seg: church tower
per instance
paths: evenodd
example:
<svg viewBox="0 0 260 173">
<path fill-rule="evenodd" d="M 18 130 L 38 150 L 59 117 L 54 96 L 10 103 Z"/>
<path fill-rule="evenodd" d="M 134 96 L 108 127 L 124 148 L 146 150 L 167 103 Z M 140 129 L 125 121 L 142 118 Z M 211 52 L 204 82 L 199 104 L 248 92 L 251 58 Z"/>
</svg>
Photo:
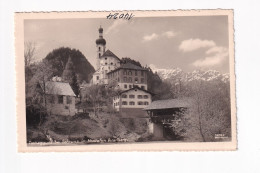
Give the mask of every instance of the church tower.
<svg viewBox="0 0 260 173">
<path fill-rule="evenodd" d="M 96 68 L 98 69 L 96 69 L 97 71 L 100 67 L 100 57 L 104 54 L 106 46 L 106 41 L 103 37 L 103 29 L 100 25 L 100 28 L 98 30 L 99 34 L 99 38 L 96 40 L 97 54 L 97 61 Z"/>
</svg>

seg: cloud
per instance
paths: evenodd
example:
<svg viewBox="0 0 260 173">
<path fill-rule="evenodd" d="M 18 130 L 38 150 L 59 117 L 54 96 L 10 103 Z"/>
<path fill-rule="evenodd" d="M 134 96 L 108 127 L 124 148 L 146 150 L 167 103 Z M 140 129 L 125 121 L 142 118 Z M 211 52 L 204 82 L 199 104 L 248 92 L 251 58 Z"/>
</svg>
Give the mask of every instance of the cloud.
<svg viewBox="0 0 260 173">
<path fill-rule="evenodd" d="M 144 36 L 143 39 L 144 42 L 154 40 L 158 38 L 160 36 L 158 34 L 154 33 L 153 34 Z"/>
<path fill-rule="evenodd" d="M 216 47 L 213 47 L 206 51 L 206 54 L 219 53 L 226 51 L 227 51 L 227 48 L 219 46 L 214 46 Z"/>
<path fill-rule="evenodd" d="M 202 48 L 212 47 L 216 46 L 215 42 L 211 40 L 207 40 L 193 39 L 188 39 L 190 40 L 186 40 L 182 41 L 179 47 L 180 50 L 184 52 L 189 52 Z"/>
<path fill-rule="evenodd" d="M 115 20 L 112 25 L 107 28 L 109 29 L 106 29 L 106 33 L 104 34 L 108 34 L 113 31 L 118 31 L 119 30 L 118 27 L 125 24 L 126 23 L 128 22 L 125 20 Z"/>
<path fill-rule="evenodd" d="M 178 34 L 176 32 L 170 31 L 166 31 L 168 32 L 164 32 L 162 35 L 162 36 L 166 36 L 168 38 L 172 38 L 176 36 Z"/>
<path fill-rule="evenodd" d="M 206 54 L 209 54 L 216 53 L 211 56 L 208 56 L 204 58 L 197 60 L 191 64 L 196 67 L 209 67 L 222 64 L 222 62 L 224 62 L 228 56 L 229 55 L 228 53 L 228 49 L 223 47 L 212 47 L 214 48 L 210 48 L 207 52 L 206 50 Z"/>
</svg>

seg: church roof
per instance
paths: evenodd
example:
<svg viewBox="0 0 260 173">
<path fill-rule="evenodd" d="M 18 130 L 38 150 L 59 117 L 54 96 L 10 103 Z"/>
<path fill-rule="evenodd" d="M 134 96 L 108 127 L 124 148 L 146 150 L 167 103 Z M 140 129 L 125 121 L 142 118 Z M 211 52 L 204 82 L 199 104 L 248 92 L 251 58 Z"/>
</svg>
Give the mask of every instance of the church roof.
<svg viewBox="0 0 260 173">
<path fill-rule="evenodd" d="M 59 95 L 72 96 L 76 96 L 71 87 L 69 83 L 63 82 L 58 82 L 48 81 L 45 86 L 46 94 Z M 43 87 L 42 84 L 41 87 Z"/>
<path fill-rule="evenodd" d="M 114 57 L 118 59 L 120 62 L 120 59 L 112 52 L 108 49 L 101 57 L 101 58 L 104 57 L 111 56 L 109 57 Z"/>
<path fill-rule="evenodd" d="M 185 108 L 190 107 L 190 100 L 188 99 L 170 99 L 166 100 L 161 100 L 153 101 L 150 105 L 143 109 L 146 110 L 151 110 L 164 109 L 181 108 Z"/>
<path fill-rule="evenodd" d="M 143 68 L 134 64 L 127 62 L 129 63 L 123 64 L 118 68 L 127 69 L 141 70 L 147 70 Z"/>
</svg>

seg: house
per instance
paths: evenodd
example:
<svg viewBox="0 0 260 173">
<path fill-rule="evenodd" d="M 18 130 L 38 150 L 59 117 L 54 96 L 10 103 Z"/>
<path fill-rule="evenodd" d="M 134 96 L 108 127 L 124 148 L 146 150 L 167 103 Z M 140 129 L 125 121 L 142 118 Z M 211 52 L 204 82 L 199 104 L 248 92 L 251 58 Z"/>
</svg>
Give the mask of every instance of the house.
<svg viewBox="0 0 260 173">
<path fill-rule="evenodd" d="M 108 79 L 109 79 L 109 83 L 117 83 L 117 85 L 116 87 L 121 89 L 122 90 L 127 90 L 132 88 L 135 86 L 139 86 L 137 87 L 144 89 L 142 90 L 147 90 L 147 70 L 143 68 L 138 66 L 131 63 L 125 63 L 127 64 L 123 64 L 114 70 L 111 71 L 107 73 Z"/>
<path fill-rule="evenodd" d="M 134 86 L 134 87 L 127 90 L 125 90 L 121 92 L 116 96 L 113 97 L 113 106 L 115 109 L 116 110 L 121 113 L 121 115 L 125 117 L 140 118 L 145 118 L 149 117 L 147 115 L 143 109 L 149 105 L 151 104 L 152 97 L 153 93 L 150 92 L 137 86 Z"/>
<path fill-rule="evenodd" d="M 47 112 L 52 115 L 62 115 L 71 116 L 75 115 L 76 110 L 75 107 L 75 98 L 76 96 L 73 91 L 69 83 L 65 82 L 55 81 L 49 81 L 45 83 L 45 88 L 46 102 L 43 99 L 43 103 L 46 103 Z M 41 86 L 42 90 L 44 88 L 42 84 Z"/>
<path fill-rule="evenodd" d="M 155 138 L 159 139 L 163 139 L 168 136 L 167 132 L 169 132 L 169 128 L 173 122 L 180 121 L 179 117 L 178 116 L 179 114 L 185 111 L 189 108 L 191 104 L 191 100 L 189 99 L 170 99 L 166 100 L 160 100 L 154 101 L 148 106 L 144 108 L 144 109 L 150 117 L 152 124 L 152 130 L 151 130 Z"/>
</svg>

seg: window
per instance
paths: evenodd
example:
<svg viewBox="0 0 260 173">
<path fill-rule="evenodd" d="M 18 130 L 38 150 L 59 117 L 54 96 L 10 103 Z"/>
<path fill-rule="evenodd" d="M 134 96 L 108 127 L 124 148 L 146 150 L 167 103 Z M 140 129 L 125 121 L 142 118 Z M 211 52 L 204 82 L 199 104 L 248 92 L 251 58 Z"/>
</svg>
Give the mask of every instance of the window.
<svg viewBox="0 0 260 173">
<path fill-rule="evenodd" d="M 129 70 L 128 75 L 132 75 L 132 72 L 130 71 Z"/>
<path fill-rule="evenodd" d="M 141 86 L 141 89 L 145 89 L 145 86 Z"/>
<path fill-rule="evenodd" d="M 138 83 L 138 78 L 135 78 L 135 83 Z"/>
<path fill-rule="evenodd" d="M 138 72 L 137 74 L 137 70 L 135 70 L 135 76 L 137 76 Z"/>
<path fill-rule="evenodd" d="M 149 103 L 148 102 L 144 102 L 144 105 L 149 105 Z"/>
<path fill-rule="evenodd" d="M 142 99 L 144 97 L 142 95 L 138 95 L 138 99 Z"/>
<path fill-rule="evenodd" d="M 132 78 L 130 76 L 128 79 L 128 82 L 132 82 Z"/>
<path fill-rule="evenodd" d="M 113 62 L 111 62 L 111 65 L 113 65 Z"/>
<path fill-rule="evenodd" d="M 141 78 L 141 83 L 144 83 L 144 78 Z"/>
<path fill-rule="evenodd" d="M 107 65 L 107 62 L 104 64 Z"/>
<path fill-rule="evenodd" d="M 58 98 L 58 102 L 59 104 L 63 104 L 63 96 L 60 96 L 59 94 Z"/>
<path fill-rule="evenodd" d="M 107 57 L 104 59 L 107 60 Z"/>
<path fill-rule="evenodd" d="M 101 49 L 101 47 L 99 47 L 99 52 Z"/>
<path fill-rule="evenodd" d="M 127 98 L 127 96 L 128 95 L 124 94 L 123 93 L 122 98 Z"/>
<path fill-rule="evenodd" d="M 99 55 L 99 59 L 101 55 L 101 54 L 100 52 Z"/>
<path fill-rule="evenodd" d="M 96 79 L 99 80 L 99 76 L 96 76 Z"/>
<path fill-rule="evenodd" d="M 130 90 L 132 87 L 132 85 L 129 85 Z"/>
<path fill-rule="evenodd" d="M 135 98 L 135 95 L 129 95 L 129 98 Z"/>
<path fill-rule="evenodd" d="M 129 101 L 129 105 L 135 105 L 135 102 L 131 101 L 130 103 Z"/>
<path fill-rule="evenodd" d="M 50 96 L 49 97 L 49 103 L 54 104 L 55 103 L 55 99 L 53 95 L 52 95 Z"/>
<path fill-rule="evenodd" d="M 125 76 L 123 79 L 124 82 L 127 82 L 127 78 Z"/>
<path fill-rule="evenodd" d="M 68 96 L 66 97 L 67 103 L 67 104 L 71 104 L 72 102 L 72 100 L 70 96 Z"/>
<path fill-rule="evenodd" d="M 138 101 L 138 105 L 143 105 L 143 102 L 140 101 L 139 103 Z"/>
<path fill-rule="evenodd" d="M 144 76 L 144 71 L 141 71 L 141 76 Z"/>
<path fill-rule="evenodd" d="M 148 99 L 148 95 L 144 95 L 143 97 L 144 99 Z"/>
<path fill-rule="evenodd" d="M 127 88 L 127 85 L 125 83 L 124 88 L 128 89 Z"/>
<path fill-rule="evenodd" d="M 123 100 L 122 105 L 127 105 L 127 103 L 128 102 L 124 101 Z"/>
<path fill-rule="evenodd" d="M 127 71 L 125 69 L 123 72 L 124 75 L 127 75 Z"/>
</svg>

